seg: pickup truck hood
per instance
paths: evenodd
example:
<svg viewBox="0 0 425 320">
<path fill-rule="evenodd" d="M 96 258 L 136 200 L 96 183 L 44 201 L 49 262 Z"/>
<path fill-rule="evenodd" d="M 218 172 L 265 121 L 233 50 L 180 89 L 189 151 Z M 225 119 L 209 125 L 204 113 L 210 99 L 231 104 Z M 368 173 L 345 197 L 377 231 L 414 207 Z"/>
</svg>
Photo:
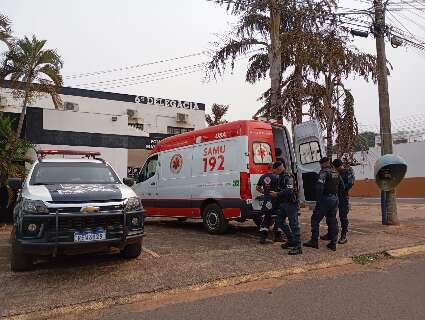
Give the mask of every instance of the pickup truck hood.
<svg viewBox="0 0 425 320">
<path fill-rule="evenodd" d="M 36 200 L 60 202 L 87 202 L 121 201 L 127 198 L 135 196 L 134 191 L 130 188 L 124 185 L 114 184 L 59 184 L 55 185 L 29 186 L 22 196 Z"/>
</svg>

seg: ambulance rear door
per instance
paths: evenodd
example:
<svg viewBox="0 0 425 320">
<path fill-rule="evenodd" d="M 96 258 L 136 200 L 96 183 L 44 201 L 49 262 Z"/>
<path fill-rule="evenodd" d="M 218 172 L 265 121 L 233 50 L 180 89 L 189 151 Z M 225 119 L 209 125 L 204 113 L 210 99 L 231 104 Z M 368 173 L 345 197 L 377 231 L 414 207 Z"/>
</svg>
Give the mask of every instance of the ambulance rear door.
<svg viewBox="0 0 425 320">
<path fill-rule="evenodd" d="M 315 201 L 315 187 L 320 169 L 319 160 L 325 155 L 325 151 L 320 123 L 316 120 L 311 120 L 294 126 L 294 146 L 296 158 L 298 183 L 299 183 L 299 190 L 300 194 L 299 197 L 301 202 L 308 202 Z"/>
</svg>

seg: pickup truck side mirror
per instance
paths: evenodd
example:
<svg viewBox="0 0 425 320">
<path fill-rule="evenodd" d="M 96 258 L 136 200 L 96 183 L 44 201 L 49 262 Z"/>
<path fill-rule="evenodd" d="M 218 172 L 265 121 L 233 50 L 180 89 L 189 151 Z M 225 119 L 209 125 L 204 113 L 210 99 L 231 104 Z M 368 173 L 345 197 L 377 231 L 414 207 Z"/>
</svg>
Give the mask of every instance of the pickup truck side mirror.
<svg viewBox="0 0 425 320">
<path fill-rule="evenodd" d="M 14 178 L 9 178 L 8 180 L 8 184 L 10 188 L 14 190 L 18 190 L 22 189 L 23 182 L 21 178 L 16 178 L 16 177 Z"/>
<path fill-rule="evenodd" d="M 128 186 L 131 187 L 133 186 L 135 182 L 133 178 L 123 178 L 123 183 Z"/>
</svg>

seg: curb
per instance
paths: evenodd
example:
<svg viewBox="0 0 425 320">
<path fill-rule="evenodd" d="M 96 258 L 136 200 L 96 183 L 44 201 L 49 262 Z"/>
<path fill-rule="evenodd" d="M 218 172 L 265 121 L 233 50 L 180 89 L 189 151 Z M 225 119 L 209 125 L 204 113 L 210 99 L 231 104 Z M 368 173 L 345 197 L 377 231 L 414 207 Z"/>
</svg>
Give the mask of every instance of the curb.
<svg viewBox="0 0 425 320">
<path fill-rule="evenodd" d="M 112 306 L 128 304 L 156 299 L 160 296 L 183 293 L 190 291 L 200 291 L 210 289 L 215 289 L 238 285 L 250 282 L 261 280 L 280 278 L 291 275 L 305 273 L 305 272 L 353 264 L 352 258 L 342 258 L 331 261 L 323 262 L 292 268 L 251 274 L 216 280 L 209 282 L 189 286 L 182 288 L 171 289 L 165 290 L 134 294 L 120 297 L 112 297 L 65 306 L 51 308 L 51 309 L 35 311 L 22 314 L 0 317 L 3 320 L 12 320 L 47 319 L 53 316 L 57 317 L 66 314 L 84 311 L 93 311 L 107 308 Z"/>
<path fill-rule="evenodd" d="M 420 245 L 409 247 L 402 248 L 398 249 L 388 250 L 383 253 L 387 254 L 389 256 L 396 258 L 397 257 L 401 257 L 416 253 L 425 252 L 425 243 L 424 245 Z"/>
<path fill-rule="evenodd" d="M 282 278 L 291 275 L 300 274 L 312 271 L 348 265 L 357 263 L 352 258 L 344 258 L 296 267 L 291 268 L 237 276 L 189 286 L 182 288 L 169 289 L 142 293 L 137 293 L 126 296 L 105 298 L 93 301 L 89 301 L 65 306 L 55 307 L 45 310 L 34 311 L 22 314 L 0 317 L 3 320 L 12 320 L 47 319 L 53 316 L 59 316 L 71 313 L 86 311 L 93 311 L 107 308 L 113 306 L 129 304 L 157 299 L 162 296 L 176 294 L 184 293 L 188 291 L 199 291 L 211 289 L 217 289 L 226 287 L 239 285 L 250 282 L 262 280 Z M 415 246 L 389 250 L 379 252 L 392 257 L 397 258 L 416 253 L 425 252 L 425 244 Z"/>
</svg>

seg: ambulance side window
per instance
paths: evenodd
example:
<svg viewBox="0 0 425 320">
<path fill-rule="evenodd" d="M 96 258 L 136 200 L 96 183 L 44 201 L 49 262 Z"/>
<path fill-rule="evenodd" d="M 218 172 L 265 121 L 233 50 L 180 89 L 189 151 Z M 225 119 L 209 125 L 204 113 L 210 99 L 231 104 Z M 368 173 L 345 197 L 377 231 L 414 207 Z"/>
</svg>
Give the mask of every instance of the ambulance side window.
<svg viewBox="0 0 425 320">
<path fill-rule="evenodd" d="M 320 161 L 321 156 L 321 152 L 319 144 L 317 141 L 314 141 L 310 142 L 304 143 L 299 146 L 299 152 L 300 156 L 301 164 L 307 164 Z"/>
<path fill-rule="evenodd" d="M 157 168 L 158 160 L 158 155 L 155 155 L 147 160 L 145 164 L 140 173 L 139 177 L 138 182 L 142 182 L 147 180 L 154 176 L 156 172 Z"/>
<path fill-rule="evenodd" d="M 272 163 L 272 153 L 271 148 L 269 144 L 264 142 L 254 142 L 253 145 L 253 159 L 255 164 L 268 164 Z"/>
</svg>

